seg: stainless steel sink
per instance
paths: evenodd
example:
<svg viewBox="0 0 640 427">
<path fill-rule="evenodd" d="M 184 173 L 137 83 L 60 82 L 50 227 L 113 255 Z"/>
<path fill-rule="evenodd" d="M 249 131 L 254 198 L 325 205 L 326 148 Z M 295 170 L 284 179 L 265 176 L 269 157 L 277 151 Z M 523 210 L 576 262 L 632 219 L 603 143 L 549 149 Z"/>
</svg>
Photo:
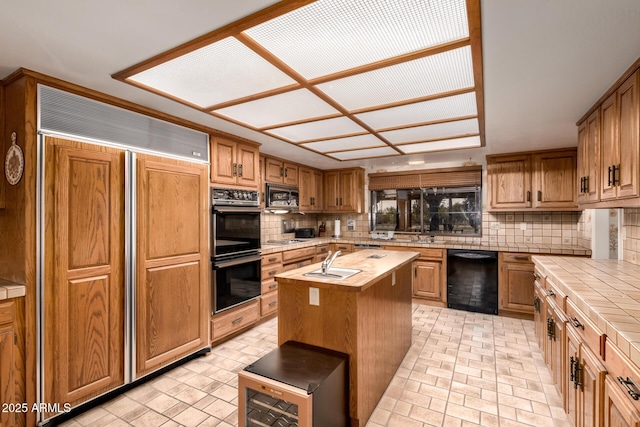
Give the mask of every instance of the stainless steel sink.
<svg viewBox="0 0 640 427">
<path fill-rule="evenodd" d="M 333 267 L 327 270 L 326 274 L 323 274 L 321 269 L 315 270 L 311 272 L 302 275 L 309 277 L 322 278 L 326 278 L 336 280 L 343 280 L 361 272 L 363 270 L 344 268 Z"/>
</svg>

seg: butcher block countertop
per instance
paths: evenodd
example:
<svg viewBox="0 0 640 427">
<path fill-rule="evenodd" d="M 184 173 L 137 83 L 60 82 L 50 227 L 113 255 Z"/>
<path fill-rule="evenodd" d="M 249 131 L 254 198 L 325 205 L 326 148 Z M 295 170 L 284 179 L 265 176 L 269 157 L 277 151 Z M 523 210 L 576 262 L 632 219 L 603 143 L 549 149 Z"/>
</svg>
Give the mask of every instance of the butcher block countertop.
<svg viewBox="0 0 640 427">
<path fill-rule="evenodd" d="M 588 258 L 543 256 L 536 256 L 532 257 L 539 271 L 546 276 L 552 277 L 553 281 L 582 312 L 606 334 L 606 339 L 611 341 L 636 365 L 640 368 L 640 266 L 625 261 L 611 260 L 597 260 Z"/>
<path fill-rule="evenodd" d="M 315 287 L 329 289 L 333 289 L 351 292 L 359 292 L 363 291 L 380 279 L 390 274 L 395 270 L 419 257 L 419 252 L 377 250 L 369 249 L 339 256 L 331 267 L 345 268 L 362 270 L 361 272 L 345 279 L 339 279 L 303 276 L 304 274 L 319 269 L 322 264 L 318 263 L 281 273 L 276 276 L 278 283 L 313 283 Z"/>
</svg>

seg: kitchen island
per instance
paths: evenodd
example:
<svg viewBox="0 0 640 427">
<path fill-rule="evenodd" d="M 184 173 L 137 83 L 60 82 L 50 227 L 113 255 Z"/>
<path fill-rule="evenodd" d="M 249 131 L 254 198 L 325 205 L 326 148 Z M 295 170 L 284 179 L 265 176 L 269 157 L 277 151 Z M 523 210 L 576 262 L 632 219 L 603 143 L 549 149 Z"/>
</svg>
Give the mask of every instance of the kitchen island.
<svg viewBox="0 0 640 427">
<path fill-rule="evenodd" d="M 362 271 L 346 279 L 304 276 L 320 268 L 320 263 L 282 273 L 277 275 L 279 316 L 278 325 L 278 345 L 291 340 L 339 351 L 349 355 L 349 410 L 352 426 L 364 426 L 411 345 L 412 323 L 411 317 L 412 273 L 412 263 L 420 254 L 416 252 L 371 250 L 365 250 L 338 257 L 332 267 L 355 269 Z"/>
</svg>

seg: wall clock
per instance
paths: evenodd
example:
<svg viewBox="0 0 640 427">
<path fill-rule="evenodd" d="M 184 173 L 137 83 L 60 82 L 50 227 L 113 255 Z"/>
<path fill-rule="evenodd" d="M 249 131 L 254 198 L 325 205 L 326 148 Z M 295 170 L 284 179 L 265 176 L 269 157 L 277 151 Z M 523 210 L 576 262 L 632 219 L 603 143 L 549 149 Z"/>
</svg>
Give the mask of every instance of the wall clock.
<svg viewBox="0 0 640 427">
<path fill-rule="evenodd" d="M 23 174 L 24 168 L 24 155 L 22 150 L 16 142 L 17 136 L 15 132 L 12 132 L 11 137 L 12 144 L 8 149 L 5 160 L 5 175 L 8 182 L 12 185 L 16 185 L 20 180 Z"/>
</svg>

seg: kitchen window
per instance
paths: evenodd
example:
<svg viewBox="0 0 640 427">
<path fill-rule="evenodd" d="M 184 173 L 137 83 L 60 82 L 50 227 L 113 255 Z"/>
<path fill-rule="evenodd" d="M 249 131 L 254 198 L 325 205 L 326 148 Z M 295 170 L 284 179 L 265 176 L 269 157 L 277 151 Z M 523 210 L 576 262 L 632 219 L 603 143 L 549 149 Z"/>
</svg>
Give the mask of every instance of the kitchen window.
<svg viewBox="0 0 640 427">
<path fill-rule="evenodd" d="M 479 170 L 472 174 L 468 174 L 470 179 L 460 179 L 462 175 L 449 170 L 445 173 L 435 172 L 400 176 L 370 176 L 371 202 L 371 231 L 387 231 L 439 235 L 480 236 L 482 232 L 482 188 Z M 406 184 L 408 182 L 420 185 L 415 188 L 379 188 L 383 186 L 394 187 L 398 183 Z M 412 177 L 419 176 L 419 179 L 406 179 L 408 176 Z M 421 185 L 423 182 L 429 186 Z"/>
</svg>

